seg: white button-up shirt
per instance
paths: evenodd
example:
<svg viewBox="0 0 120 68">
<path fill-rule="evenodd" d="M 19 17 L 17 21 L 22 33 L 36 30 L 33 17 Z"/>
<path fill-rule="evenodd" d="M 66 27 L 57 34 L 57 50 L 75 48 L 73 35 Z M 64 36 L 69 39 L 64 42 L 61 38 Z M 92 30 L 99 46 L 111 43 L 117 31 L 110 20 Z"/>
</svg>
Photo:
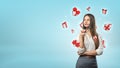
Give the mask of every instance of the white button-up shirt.
<svg viewBox="0 0 120 68">
<path fill-rule="evenodd" d="M 80 48 L 79 46 L 78 50 L 80 53 L 84 53 L 86 51 L 95 50 L 95 44 L 93 39 L 91 35 L 91 37 L 86 33 L 85 32 L 84 40 L 84 44 L 85 48 Z M 101 55 L 103 52 L 103 48 L 104 48 L 102 43 L 102 39 L 100 35 L 98 33 L 99 45 L 99 46 L 96 50 L 97 55 Z M 79 42 L 79 37 L 77 39 Z"/>
</svg>

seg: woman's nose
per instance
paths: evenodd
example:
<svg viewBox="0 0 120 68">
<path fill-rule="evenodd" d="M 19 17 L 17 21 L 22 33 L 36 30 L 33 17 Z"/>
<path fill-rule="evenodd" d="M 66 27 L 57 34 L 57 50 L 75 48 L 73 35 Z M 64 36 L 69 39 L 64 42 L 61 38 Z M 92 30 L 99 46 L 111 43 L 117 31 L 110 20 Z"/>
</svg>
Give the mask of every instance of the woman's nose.
<svg viewBox="0 0 120 68">
<path fill-rule="evenodd" d="M 85 25 L 87 22 L 88 21 L 84 21 Z"/>
</svg>

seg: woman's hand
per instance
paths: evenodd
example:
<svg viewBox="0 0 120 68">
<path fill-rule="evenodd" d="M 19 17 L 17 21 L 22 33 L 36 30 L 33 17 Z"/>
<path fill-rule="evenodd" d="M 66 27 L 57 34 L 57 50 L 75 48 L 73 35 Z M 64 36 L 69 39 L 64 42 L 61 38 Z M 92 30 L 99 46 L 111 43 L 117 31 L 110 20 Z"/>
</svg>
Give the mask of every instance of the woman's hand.
<svg viewBox="0 0 120 68">
<path fill-rule="evenodd" d="M 83 38 L 85 34 L 86 30 L 82 29 L 84 30 L 81 30 L 80 35 L 81 38 Z"/>
</svg>

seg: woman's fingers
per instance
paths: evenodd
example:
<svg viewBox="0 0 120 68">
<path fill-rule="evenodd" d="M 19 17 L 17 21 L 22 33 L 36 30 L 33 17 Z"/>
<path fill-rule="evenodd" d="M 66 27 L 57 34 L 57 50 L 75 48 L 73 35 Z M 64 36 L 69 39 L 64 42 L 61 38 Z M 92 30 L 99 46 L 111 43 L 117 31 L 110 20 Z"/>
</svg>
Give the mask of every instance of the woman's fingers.
<svg viewBox="0 0 120 68">
<path fill-rule="evenodd" d="M 81 31 L 80 35 L 83 36 L 85 35 L 86 30 L 81 30 Z"/>
<path fill-rule="evenodd" d="M 86 34 L 84 33 L 79 34 L 82 36 L 83 36 Z"/>
<path fill-rule="evenodd" d="M 82 31 L 81 29 L 81 33 L 85 33 L 87 31 L 83 29 Z"/>
</svg>

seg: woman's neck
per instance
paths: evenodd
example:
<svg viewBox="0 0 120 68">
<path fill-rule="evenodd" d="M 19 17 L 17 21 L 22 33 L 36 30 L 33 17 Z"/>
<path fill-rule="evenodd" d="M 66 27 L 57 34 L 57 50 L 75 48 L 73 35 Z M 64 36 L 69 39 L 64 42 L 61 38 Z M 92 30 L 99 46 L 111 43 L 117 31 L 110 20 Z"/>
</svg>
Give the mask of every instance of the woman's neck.
<svg viewBox="0 0 120 68">
<path fill-rule="evenodd" d="M 89 37 L 91 36 L 90 29 L 86 29 L 86 33 L 90 36 Z"/>
</svg>

